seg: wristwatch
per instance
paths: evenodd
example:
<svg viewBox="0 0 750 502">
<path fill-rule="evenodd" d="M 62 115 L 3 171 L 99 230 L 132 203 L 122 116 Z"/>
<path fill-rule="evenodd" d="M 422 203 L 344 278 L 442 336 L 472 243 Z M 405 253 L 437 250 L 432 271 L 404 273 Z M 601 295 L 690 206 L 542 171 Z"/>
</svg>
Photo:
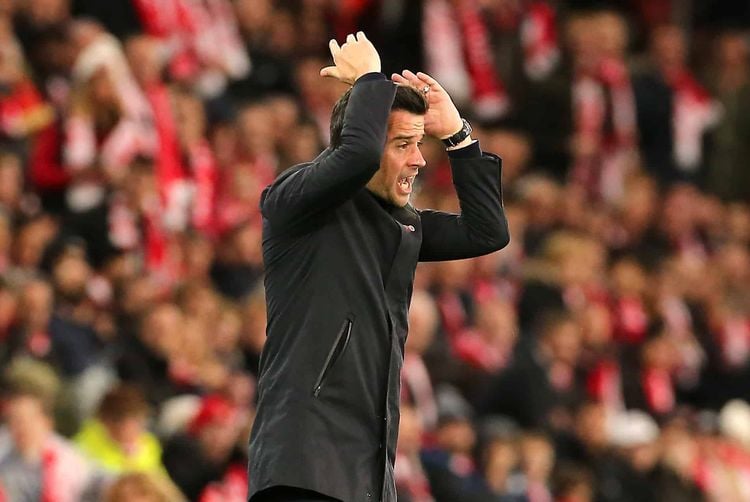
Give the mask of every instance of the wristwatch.
<svg viewBox="0 0 750 502">
<path fill-rule="evenodd" d="M 462 119 L 462 128 L 455 134 L 449 137 L 441 140 L 448 147 L 452 147 L 457 145 L 471 135 L 472 129 L 471 125 L 466 119 Z"/>
</svg>

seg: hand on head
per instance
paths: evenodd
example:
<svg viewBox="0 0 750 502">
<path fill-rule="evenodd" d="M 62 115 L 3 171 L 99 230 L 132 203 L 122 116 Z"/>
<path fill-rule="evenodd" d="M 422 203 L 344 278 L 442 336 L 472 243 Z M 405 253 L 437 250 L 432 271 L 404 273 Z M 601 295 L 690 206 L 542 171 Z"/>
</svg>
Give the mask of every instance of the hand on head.
<svg viewBox="0 0 750 502">
<path fill-rule="evenodd" d="M 422 72 L 414 73 L 405 69 L 402 74 L 394 73 L 391 78 L 396 83 L 402 85 L 410 85 L 424 94 L 429 104 L 429 108 L 425 120 L 425 134 L 441 139 L 447 138 L 460 131 L 463 125 L 460 114 L 448 94 L 436 80 Z"/>
<path fill-rule="evenodd" d="M 356 34 L 349 34 L 345 43 L 341 47 L 334 38 L 328 43 L 333 59 L 334 65 L 322 68 L 320 72 L 321 76 L 334 78 L 351 85 L 360 77 L 368 73 L 381 71 L 381 64 L 379 54 L 373 45 L 366 37 L 361 31 Z"/>
</svg>

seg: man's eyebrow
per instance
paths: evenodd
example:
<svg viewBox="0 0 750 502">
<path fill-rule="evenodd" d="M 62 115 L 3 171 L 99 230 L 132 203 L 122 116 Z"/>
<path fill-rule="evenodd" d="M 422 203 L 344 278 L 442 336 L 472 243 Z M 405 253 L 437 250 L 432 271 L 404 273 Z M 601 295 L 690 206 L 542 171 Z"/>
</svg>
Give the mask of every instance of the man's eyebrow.
<svg viewBox="0 0 750 502">
<path fill-rule="evenodd" d="M 416 138 L 420 139 L 424 138 L 424 134 L 420 135 L 398 135 L 393 138 L 392 141 L 408 140 L 412 140 Z"/>
</svg>

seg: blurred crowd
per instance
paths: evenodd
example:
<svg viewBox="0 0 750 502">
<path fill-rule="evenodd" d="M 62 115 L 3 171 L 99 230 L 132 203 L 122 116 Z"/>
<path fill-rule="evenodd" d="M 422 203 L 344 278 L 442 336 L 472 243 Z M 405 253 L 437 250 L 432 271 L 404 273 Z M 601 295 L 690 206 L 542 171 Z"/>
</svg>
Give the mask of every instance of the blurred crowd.
<svg viewBox="0 0 750 502">
<path fill-rule="evenodd" d="M 259 194 L 286 167 L 314 158 L 327 144 L 330 108 L 345 88 L 320 77 L 330 39 L 363 28 L 380 51 L 385 73 L 422 69 L 441 81 L 474 127 L 483 148 L 503 157 L 503 192 L 513 240 L 508 248 L 480 259 L 422 265 L 417 270 L 403 374 L 402 417 L 396 472 L 400 502 L 515 502 L 750 501 L 750 117 L 750 3 L 718 0 L 409 0 L 0 0 L 0 367 L 2 371 L 2 423 L 0 427 L 0 501 L 245 501 L 247 443 L 252 424 L 258 363 L 265 337 Z M 415 206 L 458 211 L 443 145 L 429 140 L 422 147 L 429 166 L 419 175 Z"/>
</svg>

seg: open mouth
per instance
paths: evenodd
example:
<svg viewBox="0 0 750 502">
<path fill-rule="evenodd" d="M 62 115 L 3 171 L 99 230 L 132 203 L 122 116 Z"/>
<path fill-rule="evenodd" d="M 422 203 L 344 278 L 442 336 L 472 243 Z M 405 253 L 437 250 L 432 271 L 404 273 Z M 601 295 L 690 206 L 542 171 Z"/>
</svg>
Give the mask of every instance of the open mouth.
<svg viewBox="0 0 750 502">
<path fill-rule="evenodd" d="M 403 194 L 410 194 L 412 191 L 413 183 L 416 176 L 409 176 L 407 177 L 403 177 L 399 178 L 398 182 L 398 186 L 400 190 Z"/>
</svg>

